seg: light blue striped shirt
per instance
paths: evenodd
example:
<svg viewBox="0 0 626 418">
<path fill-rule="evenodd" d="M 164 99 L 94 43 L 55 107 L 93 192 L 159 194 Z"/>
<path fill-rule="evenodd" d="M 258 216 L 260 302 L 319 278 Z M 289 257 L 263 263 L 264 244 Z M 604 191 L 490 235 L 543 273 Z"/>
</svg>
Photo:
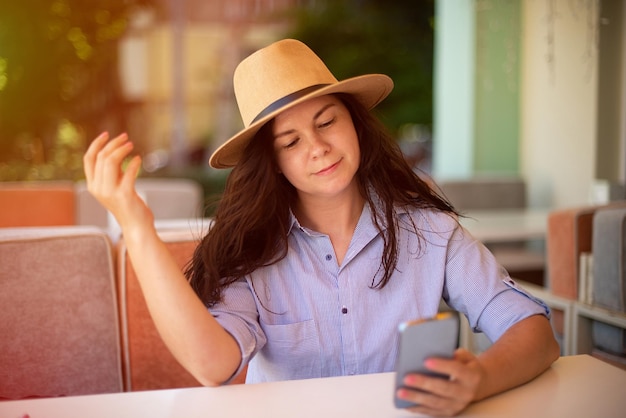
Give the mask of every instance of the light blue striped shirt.
<svg viewBox="0 0 626 418">
<path fill-rule="evenodd" d="M 287 257 L 275 264 L 259 269 L 244 280 L 238 281 L 224 291 L 223 300 L 211 310 L 223 327 L 235 337 L 241 349 L 243 357 L 241 368 L 249 362 L 247 383 L 393 371 L 398 349 L 398 325 L 404 321 L 434 316 L 437 312 L 442 298 L 453 308 L 465 314 L 474 330 L 484 332 L 491 341 L 497 340 L 513 323 L 535 314 L 550 315 L 549 307 L 518 287 L 483 244 L 476 240 L 449 215 L 428 210 L 401 211 L 401 220 L 408 222 L 410 216 L 425 238 L 420 242 L 410 227 L 400 227 L 397 269 L 384 289 L 371 288 L 381 277 L 379 270 L 384 240 L 372 221 L 369 206 L 366 204 L 342 264 L 338 266 L 329 236 L 301 227 L 294 216 L 290 233 Z"/>
</svg>

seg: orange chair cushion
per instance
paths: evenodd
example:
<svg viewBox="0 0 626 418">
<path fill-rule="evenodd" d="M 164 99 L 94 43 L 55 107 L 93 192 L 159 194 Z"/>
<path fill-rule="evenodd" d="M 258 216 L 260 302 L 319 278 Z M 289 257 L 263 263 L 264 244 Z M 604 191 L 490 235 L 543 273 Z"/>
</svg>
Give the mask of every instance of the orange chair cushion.
<svg viewBox="0 0 626 418">
<path fill-rule="evenodd" d="M 66 226 L 75 224 L 75 195 L 73 186 L 70 182 L 66 185 L 62 184 L 47 185 L 42 183 L 32 184 L 26 182 L 22 184 L 18 183 L 4 184 L 0 189 L 0 227 L 45 226 Z"/>
<path fill-rule="evenodd" d="M 122 340 L 125 347 L 125 371 L 126 391 L 132 391 L 200 386 L 199 382 L 179 364 L 163 342 L 151 318 L 134 270 L 122 240 L 119 244 L 118 259 L 120 299 L 120 305 L 122 309 L 123 331 Z M 166 242 L 167 247 L 181 268 L 189 261 L 197 244 L 196 240 L 187 240 L 176 242 Z M 243 383 L 246 376 L 239 376 L 231 383 Z"/>
<path fill-rule="evenodd" d="M 580 253 L 591 252 L 592 242 L 592 230 L 593 218 L 596 208 L 591 206 L 584 208 L 572 208 L 555 211 L 549 214 L 546 245 L 549 270 L 550 287 L 553 294 L 574 300 L 578 299 L 578 282 Z"/>
</svg>

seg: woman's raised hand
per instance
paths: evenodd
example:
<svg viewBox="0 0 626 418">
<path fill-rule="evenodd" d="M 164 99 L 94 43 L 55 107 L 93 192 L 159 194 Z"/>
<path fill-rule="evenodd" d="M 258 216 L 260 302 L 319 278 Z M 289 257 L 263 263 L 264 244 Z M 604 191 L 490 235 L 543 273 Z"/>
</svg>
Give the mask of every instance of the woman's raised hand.
<svg viewBox="0 0 626 418">
<path fill-rule="evenodd" d="M 88 190 L 99 202 L 115 216 L 123 231 L 146 223 L 153 224 L 153 214 L 135 190 L 135 180 L 141 165 L 141 160 L 140 156 L 134 156 L 123 171 L 122 162 L 129 156 L 133 149 L 133 145 L 125 133 L 109 140 L 109 134 L 105 132 L 99 135 L 90 145 L 83 158 L 84 168 Z"/>
</svg>

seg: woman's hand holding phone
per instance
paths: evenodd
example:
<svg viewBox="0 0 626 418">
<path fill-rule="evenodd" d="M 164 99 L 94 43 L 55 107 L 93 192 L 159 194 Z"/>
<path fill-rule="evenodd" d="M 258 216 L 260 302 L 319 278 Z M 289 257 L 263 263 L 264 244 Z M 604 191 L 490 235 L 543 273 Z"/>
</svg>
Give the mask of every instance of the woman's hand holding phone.
<svg viewBox="0 0 626 418">
<path fill-rule="evenodd" d="M 466 350 L 458 347 L 459 325 L 459 317 L 457 312 L 445 312 L 428 319 L 407 322 L 400 325 L 400 346 L 396 369 L 394 402 L 396 407 L 434 416 L 449 416 L 459 413 L 472 401 L 481 376 L 478 362 L 475 356 Z"/>
</svg>

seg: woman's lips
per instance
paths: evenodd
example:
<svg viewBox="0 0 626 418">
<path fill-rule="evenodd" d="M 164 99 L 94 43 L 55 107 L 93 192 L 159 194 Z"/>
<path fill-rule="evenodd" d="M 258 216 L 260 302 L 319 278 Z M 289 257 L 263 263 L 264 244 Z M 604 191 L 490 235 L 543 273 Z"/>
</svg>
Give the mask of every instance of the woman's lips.
<svg viewBox="0 0 626 418">
<path fill-rule="evenodd" d="M 313 174 L 317 175 L 326 175 L 334 171 L 337 166 L 339 165 L 340 161 L 337 162 L 319 171 Z"/>
</svg>

